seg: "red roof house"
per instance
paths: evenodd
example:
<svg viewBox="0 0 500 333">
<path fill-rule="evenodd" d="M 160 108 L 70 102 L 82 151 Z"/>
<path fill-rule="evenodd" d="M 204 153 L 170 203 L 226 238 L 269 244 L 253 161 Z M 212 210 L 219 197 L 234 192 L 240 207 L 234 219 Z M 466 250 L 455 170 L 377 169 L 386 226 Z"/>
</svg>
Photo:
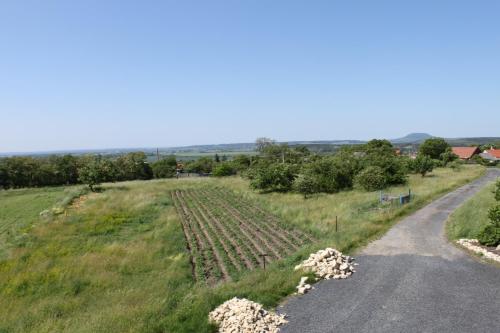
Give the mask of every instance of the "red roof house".
<svg viewBox="0 0 500 333">
<path fill-rule="evenodd" d="M 486 154 L 487 153 L 494 157 L 498 159 L 500 159 L 500 149 L 489 149 L 491 150 L 486 150 Z"/>
<path fill-rule="evenodd" d="M 493 161 L 499 161 L 500 159 L 500 149 L 492 149 L 488 150 L 485 150 L 480 156 L 488 160 Z"/>
<path fill-rule="evenodd" d="M 456 155 L 461 159 L 464 160 L 468 160 L 472 158 L 475 155 L 480 153 L 480 151 L 478 147 L 452 147 L 452 152 Z"/>
</svg>

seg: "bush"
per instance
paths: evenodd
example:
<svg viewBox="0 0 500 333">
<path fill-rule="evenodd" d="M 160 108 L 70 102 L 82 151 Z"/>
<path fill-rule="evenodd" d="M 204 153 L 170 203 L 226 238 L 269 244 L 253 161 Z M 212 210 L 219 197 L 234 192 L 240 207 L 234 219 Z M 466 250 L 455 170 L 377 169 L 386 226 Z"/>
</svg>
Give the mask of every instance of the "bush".
<svg viewBox="0 0 500 333">
<path fill-rule="evenodd" d="M 448 165 L 452 170 L 457 172 L 461 170 L 463 167 L 463 163 L 461 161 L 457 160 L 448 164 Z"/>
<path fill-rule="evenodd" d="M 355 183 L 367 191 L 371 191 L 383 189 L 387 185 L 386 181 L 386 177 L 383 169 L 377 166 L 369 166 L 362 171 L 357 175 L 355 179 Z"/>
<path fill-rule="evenodd" d="M 454 161 L 458 159 L 458 156 L 455 154 L 453 152 L 451 148 L 452 147 L 448 147 L 445 152 L 440 155 L 440 160 L 444 163 L 444 167 L 445 166 L 449 163 Z"/>
<path fill-rule="evenodd" d="M 222 162 L 224 163 L 217 164 L 213 169 L 212 175 L 217 177 L 230 176 L 236 174 L 236 170 L 230 162 Z"/>
<path fill-rule="evenodd" d="M 198 159 L 187 164 L 186 168 L 188 172 L 199 173 L 208 174 L 212 172 L 213 167 L 214 163 L 213 159 L 212 159 L 208 157 L 203 157 Z"/>
<path fill-rule="evenodd" d="M 285 192 L 292 189 L 293 182 L 297 175 L 297 168 L 290 164 L 276 163 L 261 163 L 252 170 L 248 175 L 251 180 L 250 183 L 251 188 L 269 191 Z"/>
<path fill-rule="evenodd" d="M 438 160 L 434 160 L 429 157 L 430 156 L 420 154 L 412 161 L 411 166 L 412 171 L 419 174 L 423 177 L 429 172 L 433 170 L 435 165 L 435 161 L 441 162 Z"/>
<path fill-rule="evenodd" d="M 175 176 L 176 175 L 177 163 L 175 156 L 170 156 L 168 157 L 155 162 L 151 165 L 154 178 L 171 178 Z"/>
<path fill-rule="evenodd" d="M 489 224 L 479 233 L 478 238 L 479 242 L 484 245 L 489 246 L 496 246 L 500 245 L 500 205 L 496 205 L 496 206 L 490 209 L 488 216 L 490 220 L 490 224 Z M 500 181 L 497 181 L 495 193 L 495 199 L 500 202 Z"/>
<path fill-rule="evenodd" d="M 403 160 L 395 156 L 387 156 L 367 156 L 365 159 L 367 167 L 373 166 L 380 168 L 383 172 L 385 179 L 386 185 L 393 185 L 402 184 L 406 183 L 407 178 L 405 165 Z"/>
<path fill-rule="evenodd" d="M 293 186 L 296 191 L 304 196 L 306 200 L 307 196 L 313 194 L 317 192 L 317 185 L 315 179 L 309 174 L 300 174 L 294 181 Z"/>
</svg>

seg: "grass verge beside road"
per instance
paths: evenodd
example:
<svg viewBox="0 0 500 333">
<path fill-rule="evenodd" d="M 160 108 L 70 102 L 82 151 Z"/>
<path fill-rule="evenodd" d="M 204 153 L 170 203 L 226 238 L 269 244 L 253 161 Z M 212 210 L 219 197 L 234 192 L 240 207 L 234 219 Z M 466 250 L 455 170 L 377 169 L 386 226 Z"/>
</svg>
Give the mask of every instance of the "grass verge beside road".
<svg viewBox="0 0 500 333">
<path fill-rule="evenodd" d="M 493 192 L 495 188 L 495 183 L 492 183 L 481 190 L 474 196 L 468 200 L 460 207 L 456 211 L 451 214 L 447 224 L 447 234 L 450 239 L 455 240 L 462 238 L 477 239 L 479 233 L 483 227 L 489 223 L 488 213 L 489 209 L 495 205 L 496 201 L 495 201 Z"/>
</svg>

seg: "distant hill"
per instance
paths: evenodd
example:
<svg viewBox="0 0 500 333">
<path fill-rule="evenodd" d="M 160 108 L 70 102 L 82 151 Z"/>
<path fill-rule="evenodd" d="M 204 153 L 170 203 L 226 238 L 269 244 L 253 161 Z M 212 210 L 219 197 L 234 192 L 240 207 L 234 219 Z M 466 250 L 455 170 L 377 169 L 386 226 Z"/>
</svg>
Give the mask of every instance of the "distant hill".
<svg viewBox="0 0 500 333">
<path fill-rule="evenodd" d="M 420 143 L 426 140 L 433 137 L 432 135 L 425 133 L 411 133 L 401 138 L 389 140 L 392 142 L 390 143 L 399 144 L 407 143 L 409 144 Z"/>
<path fill-rule="evenodd" d="M 227 144 L 217 144 L 197 145 L 178 147 L 160 147 L 159 151 L 161 155 L 166 155 L 170 154 L 195 156 L 198 154 L 206 154 L 225 153 L 232 154 L 253 152 L 255 149 L 255 143 L 229 143 Z M 81 155 L 86 154 L 121 155 L 129 152 L 138 151 L 143 151 L 149 156 L 156 156 L 156 148 L 144 148 L 118 148 L 87 150 L 76 150 L 22 153 L 0 153 L 0 157 L 19 155 L 43 156 L 53 154 L 68 154 Z M 329 153 L 334 152 L 346 145 L 356 145 L 365 143 L 368 141 L 347 139 L 345 140 L 327 140 L 305 141 L 298 141 L 278 142 L 281 143 L 286 143 L 291 146 L 304 145 L 314 152 L 323 153 Z M 470 138 L 444 138 L 452 146 L 462 146 L 481 145 L 493 143 L 500 143 L 500 137 L 474 137 Z M 425 140 L 434 136 L 427 133 L 411 133 L 403 137 L 389 140 L 393 144 L 398 147 L 412 146 L 414 148 Z"/>
</svg>

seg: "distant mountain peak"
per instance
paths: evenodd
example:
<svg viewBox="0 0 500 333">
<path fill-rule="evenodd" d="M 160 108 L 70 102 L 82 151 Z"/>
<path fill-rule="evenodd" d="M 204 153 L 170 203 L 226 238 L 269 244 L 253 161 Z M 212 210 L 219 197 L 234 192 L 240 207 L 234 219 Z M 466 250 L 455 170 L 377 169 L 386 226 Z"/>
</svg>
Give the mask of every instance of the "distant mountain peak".
<svg viewBox="0 0 500 333">
<path fill-rule="evenodd" d="M 391 140 L 390 141 L 394 143 L 419 143 L 429 138 L 432 138 L 433 136 L 427 133 L 411 133 L 403 137 Z"/>
</svg>

